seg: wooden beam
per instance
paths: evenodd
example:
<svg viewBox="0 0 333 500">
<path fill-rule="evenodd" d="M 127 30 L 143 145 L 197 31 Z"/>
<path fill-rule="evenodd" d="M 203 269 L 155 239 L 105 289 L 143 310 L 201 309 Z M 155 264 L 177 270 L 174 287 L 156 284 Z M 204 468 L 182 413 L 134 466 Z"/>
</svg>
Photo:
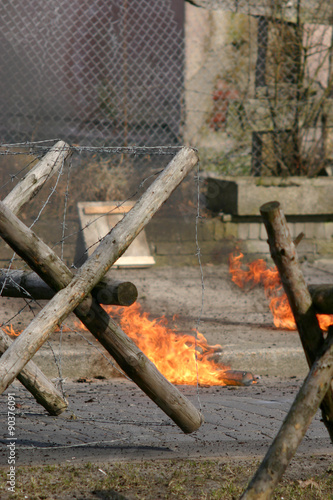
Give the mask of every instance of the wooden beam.
<svg viewBox="0 0 333 500">
<path fill-rule="evenodd" d="M 70 146 L 63 141 L 58 141 L 42 159 L 36 164 L 12 190 L 3 201 L 10 210 L 17 214 L 25 204 L 31 200 L 39 191 L 47 180 L 51 178 L 54 174 L 60 170 L 66 160 L 71 154 Z"/>
<path fill-rule="evenodd" d="M 320 328 L 312 302 L 311 296 L 305 282 L 298 259 L 296 249 L 289 232 L 287 223 L 279 202 L 274 201 L 265 204 L 261 206 L 260 211 L 266 228 L 271 255 L 279 272 L 282 283 L 290 304 L 309 366 L 311 367 L 315 361 L 318 355 L 323 349 L 324 341 L 323 334 Z M 333 389 L 330 387 L 321 405 L 323 420 L 333 443 Z"/>
<path fill-rule="evenodd" d="M 1 295 L 7 297 L 15 297 L 32 298 L 36 300 L 49 300 L 53 298 L 56 292 L 48 285 L 34 272 L 26 272 L 18 270 L 14 270 L 0 269 L 0 285 Z M 105 276 L 96 286 L 92 291 L 92 294 L 100 304 L 109 305 L 126 306 L 130 306 L 136 301 L 138 294 L 136 286 L 132 283 L 128 281 L 119 281 L 113 280 Z"/>
<path fill-rule="evenodd" d="M 327 341 L 323 347 L 323 351 L 313 365 L 294 401 L 279 431 L 261 464 L 246 490 L 241 497 L 241 500 L 268 500 L 273 497 L 273 492 L 300 444 L 325 395 L 330 390 L 330 386 L 333 375 L 333 336 L 331 332 Z"/>
<path fill-rule="evenodd" d="M 14 188 L 3 201 L 4 205 L 12 210 L 16 214 L 20 211 L 22 207 L 36 195 L 46 181 L 62 168 L 64 162 L 71 155 L 69 145 L 62 141 L 58 141 L 50 150 L 25 176 Z M 26 387 L 40 404 L 52 415 L 58 415 L 64 411 L 68 406 L 68 402 L 35 364 L 31 360 L 18 376 L 19 381 Z M 3 354 L 10 346 L 12 342 L 6 334 L 5 335 L 1 329 L 0 334 L 0 353 Z"/>
<path fill-rule="evenodd" d="M 37 402 L 43 406 L 47 410 L 50 415 L 56 416 L 62 413 L 69 406 L 67 401 L 58 390 L 37 366 L 34 362 L 30 361 L 17 376 L 18 379 L 35 398 Z M 0 353 L 3 354 L 11 345 L 13 342 L 0 328 Z"/>
<path fill-rule="evenodd" d="M 38 315 L 0 359 L 0 391 L 3 392 L 48 337 L 72 310 L 111 354 L 122 368 L 132 379 L 186 434 L 199 428 L 203 420 L 200 412 L 158 371 L 153 363 L 140 351 L 135 344 L 105 312 L 94 298 L 89 293 L 107 271 L 133 240 L 182 180 L 198 162 L 198 157 L 194 150 L 183 147 L 179 152 L 139 200 L 134 207 L 112 230 L 74 277 L 71 272 L 62 262 L 37 236 L 0 204 L 0 234 L 23 259 L 51 286 L 59 292 Z"/>
</svg>

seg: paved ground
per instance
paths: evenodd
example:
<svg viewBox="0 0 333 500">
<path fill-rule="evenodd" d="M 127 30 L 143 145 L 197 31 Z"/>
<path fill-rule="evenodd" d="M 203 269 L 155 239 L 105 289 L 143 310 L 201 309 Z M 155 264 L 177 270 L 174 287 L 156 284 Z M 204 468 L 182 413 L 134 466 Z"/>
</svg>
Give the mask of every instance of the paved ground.
<svg viewBox="0 0 333 500">
<path fill-rule="evenodd" d="M 187 436 L 132 383 L 125 380 L 95 381 L 88 383 L 65 383 L 65 391 L 70 402 L 69 409 L 59 417 L 50 417 L 18 383 L 11 387 L 10 392 L 15 393 L 16 405 L 16 417 L 15 438 L 17 464 L 76 463 L 86 461 L 97 462 L 162 458 L 201 458 L 222 457 L 226 458 L 263 456 L 282 422 L 300 385 L 300 380 L 271 379 L 262 380 L 260 384 L 251 387 L 233 388 L 221 387 L 201 388 L 181 386 L 180 390 L 199 408 L 201 406 L 205 422 L 197 432 Z M 307 455 L 322 455 L 326 459 L 333 456 L 327 433 L 317 414 L 298 452 Z M 9 437 L 7 433 L 7 391 L 0 397 L 0 426 L 3 431 L 1 439 L 0 465 L 7 465 Z"/>
<path fill-rule="evenodd" d="M 200 331 L 211 345 L 219 344 L 223 347 L 220 361 L 234 369 L 250 371 L 261 376 L 304 376 L 307 372 L 307 366 L 297 331 L 276 330 L 262 286 L 245 292 L 240 290 L 231 280 L 227 265 L 205 266 L 203 270 L 204 286 L 204 297 Z M 198 267 L 175 268 L 171 267 L 152 268 L 148 269 L 113 270 L 111 274 L 118 279 L 130 280 L 136 284 L 139 293 L 138 302 L 142 305 L 142 310 L 150 313 L 152 318 L 165 315 L 171 327 L 184 334 L 192 334 L 201 311 L 202 297 L 202 288 L 201 275 Z M 54 334 L 49 342 L 44 345 L 34 358 L 48 376 L 57 378 L 59 374 L 55 361 L 55 356 L 59 361 L 63 378 L 93 377 L 101 376 L 110 377 L 119 375 L 110 362 L 110 356 L 88 332 L 84 333 L 67 330 L 59 341 L 59 334 Z M 24 305 L 23 300 L 1 298 L 0 307 L 3 322 L 15 316 L 13 322 L 19 330 L 29 323 L 38 310 L 37 305 L 30 305 L 30 309 L 26 307 L 23 313 L 14 316 Z M 333 283 L 333 261 L 321 261 L 314 264 L 305 262 L 302 266 L 304 274 L 308 283 Z M 65 322 L 73 329 L 73 317 Z M 173 315 L 177 315 L 177 320 L 173 321 Z"/>
<path fill-rule="evenodd" d="M 53 351 L 47 346 L 40 351 L 39 360 L 44 370 L 56 376 L 53 353 L 60 357 L 64 378 L 68 377 L 64 385 L 70 404 L 69 410 L 59 417 L 50 417 L 17 382 L 9 389 L 16 394 L 16 455 L 18 464 L 35 463 L 119 460 L 123 459 L 232 456 L 246 457 L 264 454 L 281 424 L 307 371 L 297 332 L 277 330 L 273 327 L 271 316 L 261 288 L 254 289 L 245 294 L 232 284 L 226 266 L 205 266 L 204 271 L 205 295 L 200 329 L 210 344 L 220 343 L 223 348 L 221 360 L 235 369 L 248 370 L 261 376 L 260 383 L 251 387 L 233 388 L 222 387 L 200 388 L 184 386 L 180 388 L 198 408 L 201 404 L 206 423 L 195 433 L 186 436 L 132 383 L 124 379 L 100 380 L 93 379 L 96 375 L 107 376 L 114 372 L 106 358 L 96 348 L 96 340 L 85 333 L 86 340 L 74 333 L 68 332 L 63 335 L 61 346 L 57 334 L 52 339 Z M 178 330 L 189 334 L 194 327 L 201 308 L 201 276 L 198 268 L 154 268 L 146 270 L 117 271 L 117 279 L 130 279 L 138 286 L 139 300 L 144 310 L 156 317 L 165 314 L 170 321 L 174 314 L 178 314 Z M 299 451 L 307 455 L 322 454 L 332 457 L 332 451 L 326 431 L 317 414 Z M 323 261 L 315 264 L 303 263 L 303 271 L 309 283 L 333 282 L 333 263 Z M 1 450 L 0 465 L 6 465 L 8 457 L 7 412 L 7 391 L 0 399 Z M 13 316 L 12 304 L 19 308 L 17 299 L 3 301 L 2 313 L 4 319 Z M 91 383 L 79 383 L 72 381 L 83 375 L 92 379 Z M 29 319 L 27 313 L 14 318 L 24 326 Z"/>
</svg>

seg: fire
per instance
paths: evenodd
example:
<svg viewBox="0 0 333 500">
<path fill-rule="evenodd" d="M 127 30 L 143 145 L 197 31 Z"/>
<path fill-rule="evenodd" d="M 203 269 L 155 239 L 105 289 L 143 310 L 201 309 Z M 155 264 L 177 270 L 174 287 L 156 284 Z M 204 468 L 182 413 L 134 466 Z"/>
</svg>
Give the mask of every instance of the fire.
<svg viewBox="0 0 333 500">
<path fill-rule="evenodd" d="M 172 383 L 179 384 L 194 385 L 198 383 L 203 386 L 209 386 L 214 385 L 219 386 L 230 385 L 230 381 L 224 382 L 223 374 L 230 369 L 208 358 L 213 354 L 222 350 L 220 345 L 209 345 L 205 337 L 198 331 L 196 335 L 180 334 L 169 327 L 166 318 L 150 319 L 149 314 L 143 311 L 138 302 L 129 307 L 103 306 L 108 313 L 117 320 L 124 331 L 156 366 L 159 371 Z M 84 330 L 85 326 L 80 323 L 79 328 Z"/>
<path fill-rule="evenodd" d="M 246 265 L 247 269 L 244 269 L 243 259 L 244 255 L 241 253 L 237 254 L 231 254 L 229 258 L 229 269 L 232 281 L 241 288 L 246 288 L 250 289 L 260 284 L 263 285 L 265 294 L 270 301 L 269 306 L 273 316 L 274 325 L 278 328 L 290 330 L 296 330 L 296 326 L 292 312 L 286 295 L 283 290 L 278 271 L 276 266 L 269 268 L 263 259 L 259 259 Z M 321 329 L 326 331 L 333 322 L 333 315 L 317 315 Z"/>
<path fill-rule="evenodd" d="M 10 325 L 6 326 L 1 326 L 1 327 L 4 332 L 5 333 L 10 336 L 19 336 L 21 332 L 22 331 L 16 331 L 13 327 L 13 325 Z"/>
<path fill-rule="evenodd" d="M 15 330 L 15 329 L 12 324 L 8 325 L 0 325 L 1 328 L 3 332 L 10 336 L 15 336 L 15 337 L 19 336 L 22 332 L 24 330 Z M 62 328 L 62 332 L 67 332 L 71 331 L 71 329 L 66 327 L 65 324 Z M 56 332 L 60 332 L 60 328 L 58 328 L 54 331 Z"/>
<path fill-rule="evenodd" d="M 251 385 L 257 383 L 257 378 L 249 372 L 231 370 L 228 366 L 223 365 L 219 362 L 214 361 L 214 355 L 222 351 L 222 347 L 218 345 L 209 345 L 205 337 L 199 331 L 194 334 L 181 334 L 168 326 L 167 318 L 163 317 L 156 319 L 150 319 L 149 314 L 143 311 L 139 303 L 135 303 L 129 307 L 103 306 L 107 313 L 116 319 L 125 333 L 130 337 L 141 350 L 155 365 L 160 372 L 172 383 L 177 384 L 194 385 L 198 384 L 202 386 Z M 18 335 L 22 332 L 16 332 L 11 325 L 1 327 L 9 335 Z M 86 330 L 85 326 L 80 322 L 76 322 L 76 329 Z"/>
</svg>

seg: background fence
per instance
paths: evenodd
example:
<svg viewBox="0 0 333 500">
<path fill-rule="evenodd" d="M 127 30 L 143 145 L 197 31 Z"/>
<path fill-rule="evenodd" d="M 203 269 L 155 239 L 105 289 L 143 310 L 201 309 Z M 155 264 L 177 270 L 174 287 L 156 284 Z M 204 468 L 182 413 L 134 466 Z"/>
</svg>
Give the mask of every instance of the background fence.
<svg viewBox="0 0 333 500">
<path fill-rule="evenodd" d="M 181 2 L 166 0 L 151 2 L 147 0 L 70 0 L 33 0 L 27 3 L 23 0 L 3 0 L 0 9 L 0 64 L 2 71 L 0 90 L 1 135 L 3 140 L 17 141 L 60 137 L 67 140 L 91 145 L 172 144 L 179 141 L 181 114 L 181 96 L 183 85 L 183 8 Z"/>
<path fill-rule="evenodd" d="M 332 156 L 332 100 L 332 2 L 327 0 L 318 2 L 301 0 L 285 2 L 253 1 L 196 0 L 187 9 L 187 50 L 186 57 L 187 67 L 186 84 L 187 136 L 202 147 L 202 157 L 213 167 L 232 173 L 245 173 L 283 175 L 314 175 L 331 164 Z"/>
<path fill-rule="evenodd" d="M 0 65 L 2 72 L 0 87 L 1 141 L 43 140 L 58 137 L 71 142 L 89 145 L 165 145 L 187 143 L 199 147 L 204 168 L 231 174 L 315 175 L 324 171 L 330 173 L 332 161 L 332 63 L 333 59 L 332 26 L 332 0 L 296 0 L 273 2 L 266 0 L 194 0 L 190 2 L 174 0 L 125 0 L 43 1 L 3 0 L 0 9 Z"/>
</svg>

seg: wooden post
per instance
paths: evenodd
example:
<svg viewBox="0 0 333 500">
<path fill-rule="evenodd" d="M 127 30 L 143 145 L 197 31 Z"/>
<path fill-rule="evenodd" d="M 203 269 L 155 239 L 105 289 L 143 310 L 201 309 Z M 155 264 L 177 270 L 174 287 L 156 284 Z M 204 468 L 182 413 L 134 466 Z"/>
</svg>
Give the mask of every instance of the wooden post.
<svg viewBox="0 0 333 500">
<path fill-rule="evenodd" d="M 320 285 L 308 285 L 309 290 L 313 303 L 315 309 L 318 314 L 333 314 L 333 285 L 327 285 L 324 284 Z"/>
<path fill-rule="evenodd" d="M 125 371 L 163 411 L 168 414 L 185 433 L 194 432 L 202 423 L 202 416 L 190 402 L 171 384 L 162 376 L 155 366 L 137 347 L 134 343 L 106 313 L 89 293 L 105 273 L 126 249 L 140 231 L 146 225 L 153 215 L 168 198 L 172 192 L 198 161 L 196 153 L 191 148 L 183 148 L 179 152 L 136 204 L 112 230 L 105 238 L 92 255 L 80 269 L 73 280 L 71 271 L 56 257 L 54 253 L 4 207 L 0 205 L 0 234 L 35 271 L 51 286 L 56 290 L 68 286 L 59 292 L 38 315 L 0 359 L 0 391 L 5 390 L 15 377 L 48 337 L 73 309 L 79 318 L 107 349 Z M 42 264 L 37 262 L 40 257 Z"/>
<path fill-rule="evenodd" d="M 70 146 L 63 141 L 58 141 L 50 150 L 25 176 L 12 190 L 3 201 L 10 210 L 17 214 L 23 206 L 37 194 L 45 182 L 47 180 L 60 170 L 64 162 L 71 154 Z"/>
<path fill-rule="evenodd" d="M 282 283 L 290 304 L 309 366 L 311 367 L 315 360 L 318 354 L 322 350 L 324 342 L 323 335 L 318 322 L 309 291 L 306 285 L 305 280 L 300 267 L 295 246 L 290 235 L 286 220 L 279 203 L 274 201 L 264 204 L 260 209 L 267 232 L 271 255 L 278 269 Z M 333 443 L 333 392 L 331 387 L 322 401 L 321 405 L 323 420 Z"/>
<path fill-rule="evenodd" d="M 25 176 L 4 199 L 3 203 L 15 213 L 18 213 L 25 203 L 34 197 L 41 188 L 47 179 L 51 178 L 62 167 L 63 163 L 70 154 L 70 149 L 69 145 L 62 141 L 58 141 L 51 149 Z M 52 415 L 58 415 L 64 411 L 69 404 L 56 388 L 36 365 L 31 360 L 23 371 L 18 375 L 18 379 L 31 393 L 40 404 Z M 3 353 L 13 342 L 0 330 L 0 352 Z"/>
<path fill-rule="evenodd" d="M 52 415 L 56 416 L 62 413 L 68 407 L 68 403 L 61 394 L 37 366 L 31 360 L 17 376 L 18 380 L 30 391 L 37 401 L 40 404 Z M 4 353 L 13 342 L 0 328 L 0 354 Z"/>
<path fill-rule="evenodd" d="M 32 298 L 36 300 L 49 300 L 54 297 L 56 292 L 49 286 L 34 272 L 26 272 L 18 270 L 14 270 L 0 269 L 0 285 L 1 295 L 7 297 L 15 297 Z M 96 286 L 92 291 L 92 294 L 100 304 L 123 306 L 130 306 L 136 301 L 138 294 L 136 286 L 132 283 L 128 281 L 119 281 L 113 280 L 105 276 Z"/>
<path fill-rule="evenodd" d="M 271 498 L 274 490 L 295 453 L 316 413 L 319 406 L 325 395 L 330 389 L 330 383 L 333 376 L 333 331 L 324 346 L 322 355 L 315 361 L 279 431 L 260 466 L 246 490 L 241 497 L 242 500 L 267 500 Z"/>
</svg>

